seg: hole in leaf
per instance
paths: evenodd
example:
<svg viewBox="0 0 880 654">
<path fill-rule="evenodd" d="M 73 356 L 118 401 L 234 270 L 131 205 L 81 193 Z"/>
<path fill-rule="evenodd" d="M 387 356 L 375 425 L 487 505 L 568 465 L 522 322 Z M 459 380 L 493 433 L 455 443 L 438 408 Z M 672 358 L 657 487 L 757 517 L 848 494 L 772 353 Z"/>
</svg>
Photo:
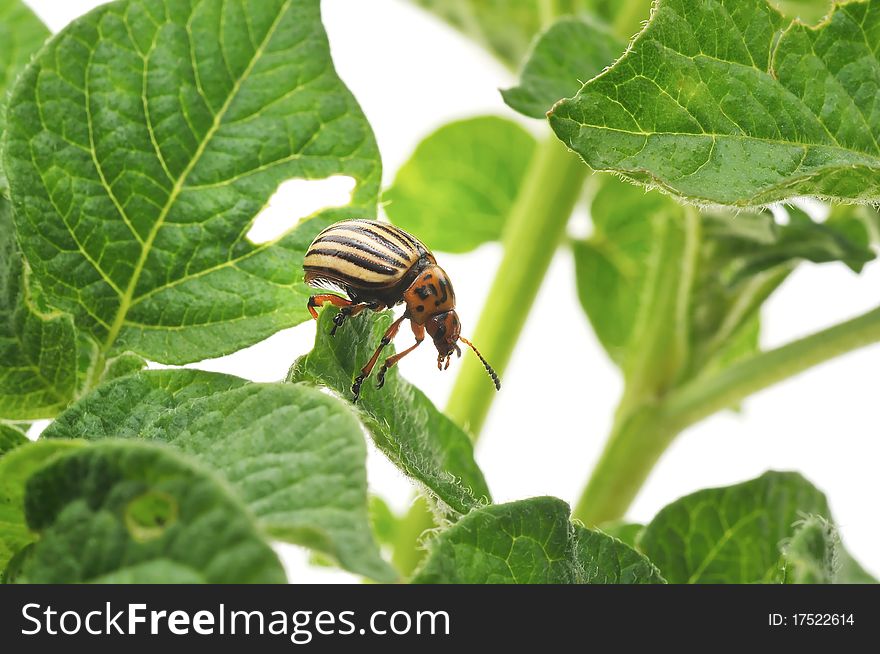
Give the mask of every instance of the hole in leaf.
<svg viewBox="0 0 880 654">
<path fill-rule="evenodd" d="M 356 185 L 355 179 L 349 176 L 335 175 L 324 179 L 316 180 L 292 179 L 283 182 L 272 196 L 267 205 L 256 217 L 247 234 L 247 238 L 254 244 L 265 243 L 277 239 L 297 225 L 300 220 L 326 208 L 344 206 L 350 203 L 352 192 Z"/>
<path fill-rule="evenodd" d="M 126 507 L 125 516 L 126 527 L 133 538 L 141 542 L 152 540 L 161 536 L 177 519 L 178 505 L 174 497 L 162 492 L 152 490 L 146 492 L 130 501 Z"/>
</svg>

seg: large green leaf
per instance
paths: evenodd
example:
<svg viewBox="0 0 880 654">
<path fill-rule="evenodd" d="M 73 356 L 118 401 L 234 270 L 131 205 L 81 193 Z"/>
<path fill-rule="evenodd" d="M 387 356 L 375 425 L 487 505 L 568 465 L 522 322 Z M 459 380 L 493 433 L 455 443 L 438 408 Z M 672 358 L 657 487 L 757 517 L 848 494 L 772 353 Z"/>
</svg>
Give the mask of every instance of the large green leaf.
<svg viewBox="0 0 880 654">
<path fill-rule="evenodd" d="M 180 369 L 142 372 L 103 385 L 73 405 L 43 432 L 44 438 L 73 438 L 96 439 L 119 437 L 165 442 L 214 467 L 232 484 L 269 536 L 308 546 L 334 556 L 348 570 L 382 581 L 393 581 L 397 574 L 381 559 L 369 525 L 365 463 L 366 449 L 360 425 L 345 404 L 308 386 L 288 384 L 250 384 L 241 379 L 216 373 Z"/>
<path fill-rule="evenodd" d="M 421 142 L 407 162 L 398 170 L 393 184 L 384 194 L 385 210 L 392 222 L 414 233 L 432 249 L 450 252 L 464 252 L 501 237 L 505 222 L 525 176 L 535 145 L 535 138 L 514 122 L 496 117 L 487 116 L 448 123 Z"/>
<path fill-rule="evenodd" d="M 804 518 L 815 515 L 830 521 L 830 513 L 825 496 L 803 477 L 795 473 L 769 472 L 756 479 L 729 487 L 702 490 L 677 500 L 660 511 L 641 534 L 638 542 L 641 549 L 659 568 L 670 583 L 778 583 L 785 580 L 787 569 L 792 573 L 788 580 L 804 581 L 820 572 L 832 580 L 839 572 L 829 549 L 836 546 L 825 535 L 816 533 L 817 522 L 810 521 L 809 533 L 796 533 Z M 822 542 L 817 542 L 816 535 L 822 536 Z M 809 560 L 811 571 L 804 567 Z"/>
<path fill-rule="evenodd" d="M 0 195 L 0 418 L 11 420 L 26 420 L 53 417 L 72 400 L 77 391 L 79 358 L 83 358 L 87 368 L 91 363 L 91 352 L 85 339 L 78 338 L 72 319 L 68 316 L 44 306 L 40 307 L 32 289 L 25 282 L 26 270 L 12 231 L 11 205 Z"/>
<path fill-rule="evenodd" d="M 67 404 L 76 392 L 77 338 L 70 318 L 50 309 L 35 307 L 36 301 L 24 288 L 24 264 L 14 238 L 11 208 L 4 196 L 6 192 L 6 181 L 0 161 L 0 418 L 22 420 L 51 417 Z M 3 133 L 7 90 L 18 74 L 49 34 L 48 29 L 20 0 L 0 0 L 0 119 L 0 137 Z"/>
<path fill-rule="evenodd" d="M 74 315 L 77 325 L 95 336 L 106 355 L 128 350 L 159 362 L 181 363 L 229 353 L 307 318 L 301 256 L 317 231 L 333 218 L 374 215 L 381 169 L 375 138 L 357 103 L 334 72 L 317 0 L 206 0 L 194 3 L 165 0 L 121 0 L 99 7 L 55 36 L 20 77 L 10 98 L 5 149 L 6 165 L 22 249 L 51 303 Z M 343 174 L 356 181 L 350 206 L 321 212 L 317 218 L 272 241 L 255 245 L 245 236 L 254 219 L 281 182 L 291 178 L 318 179 Z"/>
<path fill-rule="evenodd" d="M 413 579 L 414 583 L 562 583 L 604 584 L 663 583 L 660 573 L 646 558 L 620 541 L 604 533 L 573 525 L 569 520 L 569 506 L 561 500 L 549 496 L 499 505 L 494 505 L 473 511 L 429 542 L 429 552 L 424 563 Z"/>
<path fill-rule="evenodd" d="M 34 541 L 36 537 L 28 528 L 25 518 L 24 504 L 25 484 L 32 473 L 56 457 L 82 445 L 78 442 L 68 441 L 27 443 L 0 457 L 0 573 L 2 573 L 13 556 Z"/>
<path fill-rule="evenodd" d="M 880 200 L 880 115 L 875 106 L 880 70 L 876 46 L 880 24 L 880 0 L 839 5 L 828 22 L 815 29 L 787 20 L 764 0 L 659 0 L 650 22 L 625 55 L 611 69 L 586 84 L 575 97 L 557 104 L 549 118 L 555 133 L 594 169 L 614 171 L 643 184 L 659 187 L 689 200 L 739 206 L 763 204 L 800 194 L 863 202 Z"/>
<path fill-rule="evenodd" d="M 15 448 L 28 442 L 28 439 L 25 433 L 14 426 L 9 424 L 0 423 L 0 457 Z"/>
<path fill-rule="evenodd" d="M 625 43 L 614 35 L 608 27 L 594 20 L 568 17 L 558 21 L 540 35 L 522 68 L 518 86 L 502 91 L 503 98 L 510 107 L 528 116 L 542 119 L 558 100 L 572 96 L 585 81 L 594 77 L 624 53 Z"/>
<path fill-rule="evenodd" d="M 554 0 L 551 4 L 538 0 L 457 0 L 453 2 L 446 0 L 409 0 L 414 3 L 433 12 L 489 50 L 510 67 L 516 67 L 528 49 L 533 38 L 553 16 L 575 13 L 593 5 L 598 0 Z"/>
<path fill-rule="evenodd" d="M 228 583 L 285 583 L 285 575 L 278 558 L 259 533 L 245 507 L 214 476 L 167 447 L 124 441 L 108 441 L 83 448 L 58 458 L 33 473 L 26 483 L 25 512 L 29 528 L 40 535 L 22 566 L 16 581 L 28 583 L 120 582 L 129 583 L 181 582 Z"/>
<path fill-rule="evenodd" d="M 437 409 L 420 390 L 402 378 L 395 366 L 388 372 L 385 385 L 380 391 L 375 388 L 375 375 L 364 382 L 357 407 L 377 446 L 406 474 L 427 488 L 433 496 L 455 512 L 464 513 L 489 499 L 489 491 L 484 478 L 473 457 L 473 447 L 468 435 Z M 352 381 L 374 351 L 392 320 L 391 312 L 374 313 L 367 311 L 345 322 L 334 337 L 329 336 L 335 311 L 325 309 L 319 317 L 315 346 L 312 351 L 295 362 L 288 376 L 289 381 L 306 381 L 322 385 L 334 390 L 345 399 L 350 400 Z M 388 346 L 384 357 L 394 353 L 393 347 Z M 405 332 L 397 338 L 406 338 Z"/>
</svg>

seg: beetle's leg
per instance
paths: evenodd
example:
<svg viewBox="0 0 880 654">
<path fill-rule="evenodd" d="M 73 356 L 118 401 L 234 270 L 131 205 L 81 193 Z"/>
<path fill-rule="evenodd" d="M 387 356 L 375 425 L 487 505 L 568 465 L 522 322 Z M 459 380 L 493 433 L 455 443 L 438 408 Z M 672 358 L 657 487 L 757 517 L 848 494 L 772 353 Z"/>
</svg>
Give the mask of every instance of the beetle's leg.
<svg viewBox="0 0 880 654">
<path fill-rule="evenodd" d="M 331 330 L 330 335 L 334 336 L 337 330 L 344 322 L 348 318 L 356 315 L 365 309 L 368 309 L 376 311 L 384 307 L 380 302 L 368 302 L 343 306 L 334 318 L 334 326 Z"/>
<path fill-rule="evenodd" d="M 318 294 L 310 297 L 307 304 L 309 312 L 316 321 L 318 318 L 318 314 L 316 308 L 323 306 L 326 302 L 338 307 L 348 307 L 352 305 L 352 301 L 337 295 L 331 294 Z"/>
<path fill-rule="evenodd" d="M 424 326 L 412 322 L 411 324 L 413 333 L 416 339 L 415 344 L 405 350 L 390 357 L 386 358 L 377 376 L 377 389 L 381 389 L 385 382 L 385 376 L 388 370 L 395 365 L 405 356 L 415 350 L 423 341 L 425 337 L 425 330 Z"/>
<path fill-rule="evenodd" d="M 370 374 L 385 346 L 387 346 L 396 335 L 402 322 L 406 317 L 406 313 L 394 321 L 386 331 L 381 340 L 379 345 L 367 363 L 362 369 L 361 372 L 355 379 L 351 389 L 354 396 L 355 403 L 359 396 L 361 386 L 363 382 Z"/>
</svg>

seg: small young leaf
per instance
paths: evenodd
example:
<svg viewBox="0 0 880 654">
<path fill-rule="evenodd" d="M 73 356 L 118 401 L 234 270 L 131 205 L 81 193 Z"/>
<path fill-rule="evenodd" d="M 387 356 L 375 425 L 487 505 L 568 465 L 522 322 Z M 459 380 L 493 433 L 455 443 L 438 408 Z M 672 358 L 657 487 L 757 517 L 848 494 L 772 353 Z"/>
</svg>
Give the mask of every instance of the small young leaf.
<svg viewBox="0 0 880 654">
<path fill-rule="evenodd" d="M 39 539 L 23 564 L 18 581 L 28 583 L 124 582 L 129 583 L 181 582 L 226 583 L 283 583 L 287 580 L 276 554 L 262 538 L 244 506 L 215 477 L 169 448 L 127 441 L 110 441 L 81 448 L 57 459 L 32 474 L 26 485 L 25 512 L 29 528 L 39 533 Z"/>
<path fill-rule="evenodd" d="M 588 240 L 574 242 L 573 246 L 576 265 L 578 295 L 600 341 L 613 360 L 621 366 L 625 365 L 628 350 L 642 301 L 646 299 L 643 292 L 650 267 L 649 262 L 659 257 L 653 251 L 662 241 L 657 237 L 668 225 L 675 230 L 684 222 L 683 210 L 680 206 L 658 193 L 646 193 L 642 190 L 609 177 L 594 197 L 591 207 L 593 233 Z"/>
<path fill-rule="evenodd" d="M 28 442 L 28 438 L 24 432 L 18 429 L 13 425 L 0 423 L 0 457 L 15 448 Z"/>
<path fill-rule="evenodd" d="M 383 195 L 387 215 L 394 223 L 416 235 L 433 249 L 448 252 L 466 252 L 486 242 L 500 239 L 508 215 L 522 183 L 535 147 L 535 138 L 514 122 L 497 117 L 485 116 L 450 123 L 440 128 L 421 142 L 410 158 L 398 171 L 393 184 Z"/>
<path fill-rule="evenodd" d="M 527 51 L 534 36 L 540 31 L 545 16 L 541 3 L 534 0 L 459 0 L 453 3 L 446 0 L 409 0 L 434 13 L 485 47 L 502 61 L 512 68 L 517 66 Z M 553 0 L 553 10 L 557 15 L 572 14 L 584 9 L 597 2 L 597 0 Z"/>
<path fill-rule="evenodd" d="M 474 510 L 429 542 L 429 553 L 424 563 L 413 579 L 413 583 L 540 583 L 571 584 L 664 583 L 655 567 L 643 556 L 620 541 L 600 532 L 573 525 L 569 520 L 569 506 L 561 500 L 550 497 L 541 497 Z"/>
<path fill-rule="evenodd" d="M 784 563 L 784 578 L 786 583 L 805 584 L 833 584 L 835 573 L 835 561 L 839 540 L 836 530 L 826 519 L 820 516 L 810 516 L 797 526 L 792 537 L 782 548 Z"/>
<path fill-rule="evenodd" d="M 0 457 L 0 573 L 5 569 L 11 558 L 35 539 L 35 535 L 30 532 L 25 521 L 24 504 L 25 484 L 32 473 L 56 457 L 82 446 L 80 442 L 68 441 L 26 443 Z"/>
<path fill-rule="evenodd" d="M 625 44 L 612 33 L 608 27 L 594 20 L 580 17 L 560 19 L 540 35 L 532 49 L 521 72 L 518 86 L 502 91 L 503 98 L 510 107 L 525 115 L 536 118 L 542 118 L 558 100 L 572 96 L 586 80 L 591 79 L 613 63 L 625 51 Z"/>
<path fill-rule="evenodd" d="M 389 369 L 384 388 L 375 390 L 375 375 L 364 382 L 357 407 L 378 448 L 406 474 L 424 486 L 453 512 L 465 513 L 489 499 L 489 491 L 484 478 L 473 457 L 473 447 L 468 435 L 437 409 L 422 392 L 402 378 L 396 367 Z M 329 335 L 335 310 L 324 309 L 318 321 L 315 346 L 312 351 L 295 362 L 288 376 L 289 381 L 305 381 L 325 386 L 335 391 L 345 399 L 350 401 L 352 381 L 374 351 L 392 320 L 391 312 L 374 313 L 367 311 L 347 320 L 334 337 Z M 390 345 L 382 354 L 386 357 L 392 355 L 394 351 Z"/>
<path fill-rule="evenodd" d="M 790 540 L 806 516 L 818 516 L 830 522 L 830 514 L 825 495 L 797 473 L 769 472 L 754 480 L 727 487 L 702 490 L 677 500 L 660 511 L 642 533 L 639 541 L 640 549 L 658 566 L 669 583 L 779 583 L 785 580 L 787 563 L 802 567 L 791 580 L 804 579 L 816 573 L 815 567 L 808 573 L 801 558 L 806 557 L 823 569 L 827 563 L 815 560 L 829 555 L 832 543 L 815 543 L 816 520 L 809 521 L 810 531 Z M 837 573 L 836 568 L 826 571 L 831 580 Z"/>
<path fill-rule="evenodd" d="M 303 254 L 317 231 L 336 218 L 375 215 L 381 169 L 378 150 L 369 125 L 354 98 L 335 74 L 317 0 L 206 0 L 196 3 L 138 0 L 118 0 L 81 17 L 55 36 L 21 75 L 10 98 L 4 157 L 22 250 L 51 304 L 73 315 L 77 325 L 98 340 L 106 357 L 128 350 L 157 362 L 185 363 L 232 352 L 308 318 L 301 267 Z M 246 238 L 250 225 L 280 184 L 289 178 L 320 179 L 333 175 L 349 176 L 356 181 L 350 206 L 325 211 L 274 241 L 256 244 Z"/>
<path fill-rule="evenodd" d="M 374 534 L 378 542 L 389 545 L 393 544 L 399 528 L 400 519 L 380 496 L 370 494 L 368 507 L 370 522 Z"/>
<path fill-rule="evenodd" d="M 91 440 L 115 437 L 162 441 L 214 467 L 233 485 L 265 531 L 274 538 L 311 547 L 335 557 L 345 569 L 382 581 L 393 581 L 397 575 L 381 558 L 372 537 L 367 512 L 366 449 L 360 426 L 343 403 L 312 388 L 289 384 L 250 384 L 236 377 L 194 370 L 179 369 L 141 372 L 105 384 L 74 404 L 43 432 L 43 438 L 82 438 Z"/>
<path fill-rule="evenodd" d="M 758 350 L 758 312 L 762 304 L 802 259 L 820 263 L 841 260 L 856 272 L 875 256 L 869 244 L 863 215 L 874 210 L 859 208 L 858 216 L 838 214 L 836 218 L 820 225 L 796 207 L 788 207 L 790 223 L 779 226 L 770 212 L 732 214 L 720 210 L 700 214 L 694 246 L 698 250 L 690 284 L 686 289 L 686 325 L 679 331 L 688 335 L 688 369 L 679 373 L 678 382 L 711 369 L 719 369 Z M 658 250 L 662 247 L 677 249 L 659 237 L 662 232 L 683 240 L 688 234 L 676 226 L 684 223 L 684 208 L 658 192 L 650 192 L 612 178 L 605 178 L 591 205 L 594 232 L 588 239 L 573 243 L 579 296 L 602 344 L 614 360 L 625 368 L 628 355 L 642 347 L 633 331 L 643 313 L 648 311 L 649 325 L 657 322 L 656 312 L 646 309 L 650 300 L 648 285 L 656 259 L 668 259 Z"/>
<path fill-rule="evenodd" d="M 880 61 L 873 45 L 880 22 L 880 0 L 837 5 L 829 21 L 814 29 L 786 19 L 764 0 L 658 0 L 649 24 L 615 66 L 586 84 L 575 97 L 555 105 L 549 122 L 558 136 L 596 170 L 614 171 L 642 184 L 659 187 L 691 201 L 741 206 L 764 204 L 794 196 L 809 195 L 861 202 L 880 201 L 880 115 L 874 109 Z"/>
</svg>

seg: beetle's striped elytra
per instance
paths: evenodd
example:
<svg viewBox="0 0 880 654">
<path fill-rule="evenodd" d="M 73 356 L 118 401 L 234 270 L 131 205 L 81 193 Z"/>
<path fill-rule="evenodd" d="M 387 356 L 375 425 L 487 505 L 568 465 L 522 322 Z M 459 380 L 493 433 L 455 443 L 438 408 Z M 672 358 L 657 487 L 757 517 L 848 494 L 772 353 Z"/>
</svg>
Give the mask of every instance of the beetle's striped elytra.
<svg viewBox="0 0 880 654">
<path fill-rule="evenodd" d="M 406 305 L 405 313 L 392 323 L 372 356 L 353 383 L 352 390 L 357 401 L 362 383 L 370 374 L 385 347 L 396 336 L 403 321 L 409 319 L 416 342 L 409 348 L 385 360 L 378 374 L 378 387 L 382 388 L 387 370 L 412 351 L 424 340 L 425 332 L 431 337 L 438 351 L 438 369 L 448 369 L 453 351 L 460 357 L 459 339 L 471 348 L 479 358 L 499 391 L 501 380 L 472 343 L 460 335 L 460 323 L 455 308 L 455 295 L 451 282 L 430 251 L 417 238 L 392 225 L 365 219 L 352 219 L 335 223 L 319 233 L 307 250 L 304 260 L 305 282 L 314 287 L 345 294 L 347 298 L 333 293 L 315 295 L 309 298 L 308 307 L 312 316 L 317 319 L 317 308 L 328 302 L 341 310 L 334 318 L 333 336 L 348 317 L 367 309 L 376 311 L 402 303 Z"/>
</svg>

